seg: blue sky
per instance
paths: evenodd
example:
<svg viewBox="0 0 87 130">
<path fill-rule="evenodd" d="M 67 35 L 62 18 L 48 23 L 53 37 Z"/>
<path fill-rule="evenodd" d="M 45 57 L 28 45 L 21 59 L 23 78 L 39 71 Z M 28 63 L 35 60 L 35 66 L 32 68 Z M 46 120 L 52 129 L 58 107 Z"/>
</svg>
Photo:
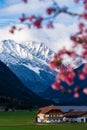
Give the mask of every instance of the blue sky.
<svg viewBox="0 0 87 130">
<path fill-rule="evenodd" d="M 40 2 L 37 0 L 29 0 L 28 4 L 24 4 L 21 0 L 0 0 L 0 41 L 4 40 L 5 39 L 12 39 L 18 42 L 30 41 L 35 40 L 39 42 L 45 42 L 47 46 L 54 50 L 57 50 L 57 48 L 61 48 L 60 44 L 60 42 L 62 46 L 65 42 L 65 44 L 70 42 L 69 37 L 69 35 L 75 31 L 76 31 L 76 23 L 78 22 L 77 18 L 73 18 L 67 15 L 59 15 L 55 21 L 55 29 L 49 30 L 46 28 L 45 28 L 38 30 L 34 28 L 30 29 L 27 29 L 26 25 L 21 25 L 20 20 L 19 22 L 19 18 L 23 12 L 24 13 L 27 15 L 31 14 L 30 15 L 34 14 L 41 15 L 43 14 L 45 17 L 45 13 L 46 7 L 52 6 L 50 5 L 52 4 L 51 0 L 45 0 L 45 2 Z M 73 3 L 73 0 L 56 0 L 60 6 L 67 6 L 71 7 L 68 9 L 71 11 L 77 12 L 78 13 L 82 11 L 82 8 L 80 3 L 78 6 Z M 23 26 L 24 28 L 25 29 L 20 32 L 16 32 L 14 35 L 10 34 L 9 35 L 9 30 L 12 24 L 13 26 L 15 23 L 17 27 Z M 49 44 L 52 43 L 51 45 Z"/>
<path fill-rule="evenodd" d="M 21 0 L 0 0 L 0 27 L 9 25 L 10 24 L 13 22 L 14 23 L 18 23 L 18 19 L 21 15 L 21 14 L 25 12 L 27 15 L 30 14 L 34 13 L 32 12 L 36 13 L 36 10 L 39 15 L 41 13 L 38 13 L 38 8 L 39 9 L 41 10 L 39 12 L 44 13 L 43 10 L 44 10 L 46 5 L 48 6 L 49 5 L 50 7 L 51 3 L 51 0 L 47 0 L 49 1 L 47 2 L 43 5 L 43 2 L 39 3 L 41 2 L 38 2 L 38 0 L 33 0 L 29 0 L 29 3 L 27 4 L 22 3 Z M 73 2 L 72 1 L 74 0 L 55 0 L 58 1 L 59 5 L 62 6 L 66 6 L 66 5 L 70 6 L 69 10 L 74 11 L 74 9 L 77 13 L 79 11 L 75 9 L 77 9 L 77 8 Z M 36 2 L 37 1 L 37 6 L 36 5 L 35 1 Z M 42 8 L 40 9 L 40 6 L 44 8 Z M 63 22 L 65 22 L 64 20 Z M 61 2 L 62 1 L 64 2 Z"/>
<path fill-rule="evenodd" d="M 13 7 L 17 5 L 21 2 L 20 0 L 0 0 L 0 28 L 4 27 L 4 26 L 7 26 L 13 23 L 14 24 L 17 23 L 18 20 L 18 17 L 19 15 L 17 15 L 16 11 L 15 11 L 15 13 L 10 13 L 13 12 L 13 10 L 14 8 L 12 9 L 12 7 Z M 16 10 L 16 9 L 15 10 Z"/>
</svg>

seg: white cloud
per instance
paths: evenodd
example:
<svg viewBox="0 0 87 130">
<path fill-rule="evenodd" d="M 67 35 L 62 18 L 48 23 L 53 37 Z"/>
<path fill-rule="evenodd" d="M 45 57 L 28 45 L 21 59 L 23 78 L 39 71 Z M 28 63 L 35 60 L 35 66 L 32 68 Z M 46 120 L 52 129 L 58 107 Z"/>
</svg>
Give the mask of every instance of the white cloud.
<svg viewBox="0 0 87 130">
<path fill-rule="evenodd" d="M 7 7 L 5 8 L 0 9 L 0 18 L 1 16 L 0 22 L 1 20 L 0 24 L 1 26 L 7 24 L 8 26 L 1 29 L 0 30 L 0 41 L 7 39 L 13 39 L 13 40 L 18 42 L 33 41 L 43 42 L 50 48 L 56 51 L 63 46 L 66 45 L 66 46 L 69 50 L 71 42 L 69 38 L 69 37 L 71 33 L 76 31 L 77 30 L 76 27 L 77 20 L 76 19 L 64 14 L 60 15 L 56 18 L 55 28 L 54 29 L 50 29 L 44 28 L 39 30 L 34 28 L 30 29 L 27 28 L 26 25 L 17 25 L 17 27 L 22 26 L 23 26 L 24 29 L 20 31 L 16 31 L 15 34 L 10 34 L 9 31 L 9 22 L 10 24 L 18 23 L 15 21 L 17 18 L 17 21 L 19 17 L 23 12 L 27 14 L 35 14 L 42 15 L 42 13 L 44 14 L 45 9 L 51 5 L 51 0 L 45 0 L 45 2 L 40 2 L 37 0 L 29 0 L 29 3 L 27 4 L 22 3 L 21 0 L 6 0 L 7 3 L 9 3 Z M 82 11 L 82 7 L 75 8 L 75 3 L 74 5 L 73 0 L 55 0 L 60 4 L 58 5 L 62 6 L 66 5 L 71 7 L 69 8 L 74 11 L 78 10 Z"/>
<path fill-rule="evenodd" d="M 0 11 L 1 17 L 3 15 L 7 16 L 12 15 L 18 15 L 22 13 L 23 13 L 27 14 L 25 13 L 30 14 L 38 12 L 36 13 L 38 14 L 42 14 L 46 8 L 46 7 L 51 6 L 49 5 L 53 2 L 49 1 L 51 2 L 46 2 L 46 4 L 44 3 L 43 5 L 43 2 L 39 2 L 38 0 L 34 0 L 32 1 L 30 0 L 28 4 L 24 4 L 23 2 L 13 4 L 9 6 L 8 6 L 5 8 L 0 9 Z"/>
<path fill-rule="evenodd" d="M 69 50 L 70 46 L 70 42 L 69 37 L 72 32 L 75 32 L 76 26 L 75 24 L 67 26 L 68 25 L 60 24 L 56 24 L 54 29 L 46 29 L 48 28 L 39 29 L 31 28 L 33 29 L 28 29 L 26 25 L 17 25 L 18 29 L 21 26 L 23 26 L 24 29 L 20 31 L 16 31 L 15 34 L 10 34 L 9 32 L 9 28 L 11 27 L 8 27 L 0 29 L 0 41 L 7 39 L 13 39 L 14 41 L 21 42 L 32 41 L 43 42 L 50 48 L 55 51 L 56 51 L 60 48 L 65 45 Z"/>
<path fill-rule="evenodd" d="M 29 0 L 28 4 L 23 4 L 25 3 L 21 2 L 21 0 L 16 1 L 18 0 L 6 0 L 7 2 L 5 3 L 10 3 L 6 5 L 9 5 L 4 8 L 1 8 L 0 11 L 0 16 L 3 16 L 4 15 L 9 17 L 11 15 L 16 15 L 16 16 L 22 13 L 31 14 L 33 13 L 34 15 L 37 11 L 37 15 L 38 14 L 42 15 L 46 9 L 48 7 L 52 5 L 52 1 L 50 0 L 45 0 L 45 2 L 41 2 L 38 0 Z M 59 6 L 65 6 L 63 5 L 70 7 L 70 9 L 76 8 L 74 7 L 75 5 L 73 1 L 74 0 L 57 0 L 59 1 L 56 0 L 57 3 L 58 1 Z"/>
</svg>

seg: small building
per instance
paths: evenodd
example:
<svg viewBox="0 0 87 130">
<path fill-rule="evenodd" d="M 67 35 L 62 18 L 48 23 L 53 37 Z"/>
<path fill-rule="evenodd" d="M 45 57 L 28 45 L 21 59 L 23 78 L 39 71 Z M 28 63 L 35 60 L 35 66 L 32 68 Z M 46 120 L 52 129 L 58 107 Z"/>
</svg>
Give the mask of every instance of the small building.
<svg viewBox="0 0 87 130">
<path fill-rule="evenodd" d="M 64 116 L 63 121 L 74 122 L 87 122 L 87 111 L 79 111 L 73 110 L 71 111 L 70 111 L 64 114 Z"/>
<path fill-rule="evenodd" d="M 52 123 L 62 122 L 63 120 L 63 118 L 64 112 L 57 107 L 52 105 L 53 106 L 47 106 L 39 109 L 37 113 L 37 117 L 35 118 L 37 118 L 37 122 L 41 122 Z"/>
</svg>

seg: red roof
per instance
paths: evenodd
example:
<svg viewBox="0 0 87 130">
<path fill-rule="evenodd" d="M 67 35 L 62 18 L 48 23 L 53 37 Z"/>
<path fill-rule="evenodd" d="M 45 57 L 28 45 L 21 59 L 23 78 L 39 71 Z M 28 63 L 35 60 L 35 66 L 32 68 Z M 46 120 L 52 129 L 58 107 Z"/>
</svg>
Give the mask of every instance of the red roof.
<svg viewBox="0 0 87 130">
<path fill-rule="evenodd" d="M 72 110 L 74 111 L 70 111 L 64 114 L 65 118 L 66 117 L 74 118 L 83 116 L 87 114 L 87 111 L 78 111 Z"/>
<path fill-rule="evenodd" d="M 48 106 L 40 108 L 37 113 L 41 112 L 42 113 L 46 114 L 48 112 L 52 110 L 57 110 L 63 113 L 64 112 L 57 107 L 52 105 L 53 106 Z"/>
</svg>

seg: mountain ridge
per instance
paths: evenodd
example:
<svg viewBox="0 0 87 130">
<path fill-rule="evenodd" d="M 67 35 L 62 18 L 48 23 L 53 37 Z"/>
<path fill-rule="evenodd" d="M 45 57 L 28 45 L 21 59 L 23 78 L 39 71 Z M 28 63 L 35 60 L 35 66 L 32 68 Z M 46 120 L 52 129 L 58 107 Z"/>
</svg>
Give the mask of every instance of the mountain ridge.
<svg viewBox="0 0 87 130">
<path fill-rule="evenodd" d="M 11 54 L 12 56 L 16 56 L 22 58 L 22 59 L 26 58 L 29 59 L 33 59 L 33 57 L 36 57 L 40 59 L 45 61 L 45 62 L 49 61 L 50 57 L 51 59 L 54 54 L 54 52 L 43 44 L 44 43 L 31 42 L 27 42 L 19 44 L 21 43 L 17 43 L 12 40 L 5 40 L 1 42 L 2 47 L 1 48 L 1 53 L 5 54 L 8 53 L 6 54 Z"/>
</svg>

